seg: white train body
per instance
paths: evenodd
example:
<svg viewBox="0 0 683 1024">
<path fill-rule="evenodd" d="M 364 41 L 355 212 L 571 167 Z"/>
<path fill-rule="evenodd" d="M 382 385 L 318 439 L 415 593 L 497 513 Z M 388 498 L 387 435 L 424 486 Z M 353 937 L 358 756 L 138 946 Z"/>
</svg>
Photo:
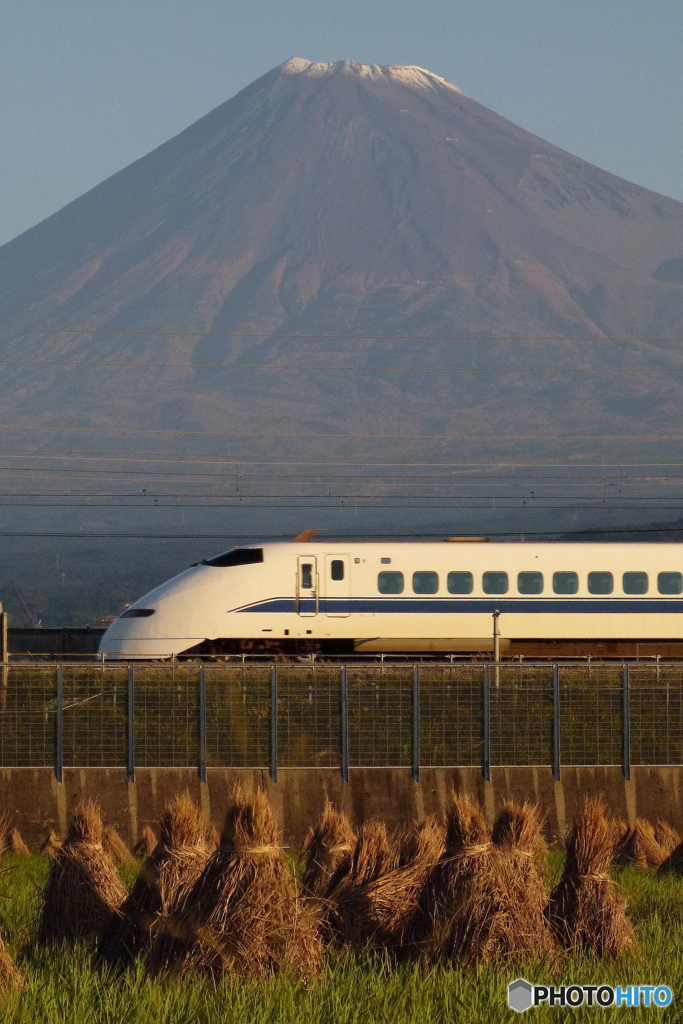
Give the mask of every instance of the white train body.
<svg viewBox="0 0 683 1024">
<path fill-rule="evenodd" d="M 112 624 L 101 639 L 100 653 L 119 658 L 167 658 L 175 655 L 281 651 L 345 653 L 367 651 L 444 652 L 491 651 L 493 613 L 498 610 L 502 654 L 565 652 L 566 644 L 574 644 L 574 653 L 630 653 L 625 644 L 647 653 L 675 653 L 683 632 L 683 545 L 664 543 L 490 543 L 322 542 L 274 543 L 241 547 L 194 566 L 145 595 Z"/>
</svg>

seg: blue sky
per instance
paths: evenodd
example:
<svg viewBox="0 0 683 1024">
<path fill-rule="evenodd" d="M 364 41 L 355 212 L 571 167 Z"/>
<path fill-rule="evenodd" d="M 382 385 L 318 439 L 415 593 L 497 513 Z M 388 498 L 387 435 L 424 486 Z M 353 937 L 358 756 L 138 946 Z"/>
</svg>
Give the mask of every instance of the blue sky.
<svg viewBox="0 0 683 1024">
<path fill-rule="evenodd" d="M 679 0 L 410 0 L 289 0 L 285 3 L 242 0 L 4 0 L 0 46 L 0 181 L 0 243 L 7 241 L 173 135 L 292 54 L 319 61 L 354 59 L 362 62 L 417 64 L 452 80 L 469 95 L 540 136 L 623 177 L 683 201 L 683 59 L 683 3 Z"/>
</svg>

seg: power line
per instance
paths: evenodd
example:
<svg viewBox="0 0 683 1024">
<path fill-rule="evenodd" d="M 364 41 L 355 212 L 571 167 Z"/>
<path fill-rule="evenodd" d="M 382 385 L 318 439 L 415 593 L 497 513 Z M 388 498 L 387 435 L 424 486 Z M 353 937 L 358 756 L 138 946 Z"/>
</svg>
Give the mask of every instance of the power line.
<svg viewBox="0 0 683 1024">
<path fill-rule="evenodd" d="M 191 331 L 88 329 L 67 327 L 59 328 L 2 326 L 0 332 L 120 336 L 167 337 L 189 337 L 277 339 L 275 338 L 310 340 L 398 340 L 421 341 L 467 341 L 522 342 L 554 341 L 621 342 L 637 341 L 658 342 L 683 341 L 679 336 L 666 337 L 662 336 L 623 336 L 613 337 L 552 335 L 548 334 L 536 336 L 454 335 L 392 335 L 370 334 L 300 334 L 273 332 L 262 333 L 248 332 L 213 332 Z"/>
<path fill-rule="evenodd" d="M 683 435 L 674 434 L 670 435 L 516 435 L 494 434 L 485 435 L 445 434 L 420 435 L 416 434 L 382 434 L 299 432 L 274 432 L 202 431 L 175 429 L 151 429 L 112 427 L 22 426 L 9 424 L 0 424 L 0 430 L 8 430 L 17 432 L 34 431 L 88 433 L 111 433 L 196 436 L 260 438 L 351 439 L 374 440 L 467 440 L 490 441 L 618 441 L 656 441 L 683 440 Z"/>
<path fill-rule="evenodd" d="M 304 365 L 203 363 L 189 363 L 165 362 L 161 363 L 116 361 L 50 360 L 0 359 L 0 364 L 9 365 L 115 367 L 128 369 L 147 368 L 177 368 L 193 370 L 208 368 L 226 370 L 286 371 L 301 372 L 382 372 L 386 371 L 407 372 L 499 372 L 504 373 L 541 372 L 565 373 L 570 372 L 593 373 L 648 372 L 657 371 L 683 371 L 683 366 L 574 367 L 568 366 L 543 366 L 527 367 L 505 366 L 440 366 L 434 367 L 406 365 L 352 366 L 308 364 Z"/>
<path fill-rule="evenodd" d="M 155 540 L 248 541 L 254 543 L 272 541 L 292 542 L 291 534 L 235 534 L 228 531 L 217 535 L 138 533 L 84 533 L 0 531 L 0 537 L 10 537 L 56 539 L 136 539 Z M 644 528 L 607 528 L 596 530 L 586 530 L 526 531 L 520 530 L 496 532 L 487 530 L 486 537 L 557 537 L 576 536 L 585 537 L 618 534 L 630 534 L 637 535 L 657 533 L 683 533 L 683 526 L 653 526 Z M 437 539 L 445 541 L 445 535 L 443 531 L 437 534 L 420 532 L 396 534 L 331 535 L 325 538 L 326 542 L 336 544 L 348 541 L 374 541 L 379 542 L 395 540 Z M 320 546 L 324 550 L 324 541 Z"/>
</svg>

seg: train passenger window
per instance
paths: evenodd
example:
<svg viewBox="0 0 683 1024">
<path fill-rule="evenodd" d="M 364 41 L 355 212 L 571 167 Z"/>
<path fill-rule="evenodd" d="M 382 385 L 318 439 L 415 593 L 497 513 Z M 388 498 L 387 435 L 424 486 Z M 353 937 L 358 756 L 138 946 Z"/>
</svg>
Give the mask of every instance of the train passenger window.
<svg viewBox="0 0 683 1024">
<path fill-rule="evenodd" d="M 313 565 L 310 563 L 303 563 L 300 565 L 301 577 L 301 589 L 312 589 L 313 585 Z"/>
<path fill-rule="evenodd" d="M 658 585 L 658 590 L 660 594 L 673 595 L 680 595 L 683 591 L 683 576 L 680 572 L 670 571 L 668 572 L 660 572 L 657 579 Z"/>
<path fill-rule="evenodd" d="M 334 581 L 342 581 L 344 578 L 344 561 L 341 559 L 333 559 L 331 562 L 331 579 Z"/>
<path fill-rule="evenodd" d="M 381 594 L 401 594 L 404 589 L 404 580 L 403 573 L 394 571 L 383 571 L 378 574 L 378 589 Z"/>
<path fill-rule="evenodd" d="M 553 590 L 555 594 L 576 594 L 578 590 L 578 576 L 576 572 L 570 571 L 561 571 L 553 573 Z"/>
<path fill-rule="evenodd" d="M 622 581 L 623 585 L 623 590 L 625 594 L 643 594 L 647 593 L 649 584 L 647 573 L 638 571 L 624 572 Z"/>
<path fill-rule="evenodd" d="M 501 571 L 488 571 L 483 573 L 482 582 L 483 591 L 487 594 L 505 594 L 508 590 L 508 573 Z"/>
<path fill-rule="evenodd" d="M 471 572 L 465 571 L 453 571 L 448 573 L 447 582 L 447 589 L 450 594 L 471 594 L 473 589 L 473 576 Z"/>
<path fill-rule="evenodd" d="M 543 574 L 537 571 L 525 571 L 518 573 L 517 581 L 517 589 L 520 594 L 533 595 L 542 593 L 544 585 Z"/>
<path fill-rule="evenodd" d="M 420 571 L 414 573 L 412 578 L 413 592 L 417 594 L 433 594 L 437 593 L 439 585 L 438 574 L 432 571 Z"/>
<path fill-rule="evenodd" d="M 599 595 L 612 594 L 614 587 L 613 573 L 605 571 L 593 571 L 588 574 L 587 581 L 589 593 Z"/>
</svg>

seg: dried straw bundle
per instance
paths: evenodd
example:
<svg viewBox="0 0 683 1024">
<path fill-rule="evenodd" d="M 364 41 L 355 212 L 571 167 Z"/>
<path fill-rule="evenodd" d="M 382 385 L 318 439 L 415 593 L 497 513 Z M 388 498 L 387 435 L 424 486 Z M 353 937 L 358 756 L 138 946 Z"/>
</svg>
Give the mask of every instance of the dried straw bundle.
<svg viewBox="0 0 683 1024">
<path fill-rule="evenodd" d="M 506 802 L 494 826 L 494 848 L 473 877 L 461 904 L 454 915 L 449 935 L 442 949 L 442 956 L 469 965 L 484 961 L 520 959 L 531 956 L 549 956 L 556 952 L 557 945 L 546 916 L 547 898 L 541 856 L 547 847 L 541 831 L 541 820 L 534 805 Z"/>
<path fill-rule="evenodd" d="M 309 829 L 303 843 L 300 856 L 304 864 L 304 871 L 301 882 L 302 890 L 307 894 L 320 895 L 324 893 L 331 878 L 345 857 L 350 860 L 356 841 L 356 837 L 346 816 L 335 809 L 328 800 L 316 825 Z"/>
<path fill-rule="evenodd" d="M 215 975 L 230 973 L 261 975 L 287 968 L 305 977 L 320 973 L 324 951 L 318 933 L 317 918 L 310 904 L 298 897 L 293 873 L 279 840 L 277 825 L 265 795 L 260 792 L 248 799 L 239 786 L 232 792 L 219 847 L 212 855 L 202 873 L 172 916 L 166 934 L 157 936 L 151 948 L 148 964 L 152 973 L 170 969 L 179 973 L 194 971 Z"/>
<path fill-rule="evenodd" d="M 346 937 L 358 945 L 370 944 L 391 950 L 394 955 L 403 958 L 413 952 L 413 936 L 419 898 L 427 878 L 441 858 L 444 850 L 445 832 L 433 818 L 421 824 L 412 826 L 401 837 L 398 854 L 398 866 L 365 883 L 353 886 L 348 892 L 344 907 Z"/>
<path fill-rule="evenodd" d="M 79 804 L 72 818 L 66 840 L 56 854 L 51 867 L 45 892 L 37 936 L 38 942 L 55 942 L 99 934 L 108 921 L 111 914 L 119 908 L 126 896 L 126 890 L 118 875 L 117 869 L 102 846 L 103 826 L 98 808 L 91 801 Z"/>
<path fill-rule="evenodd" d="M 62 843 L 55 831 L 51 829 L 48 835 L 41 845 L 40 848 L 40 852 L 45 855 L 51 857 L 55 857 L 57 853 L 62 847 Z"/>
<path fill-rule="evenodd" d="M 129 849 L 120 836 L 115 827 L 111 826 L 105 826 L 103 834 L 103 847 L 114 863 L 128 867 L 135 867 L 136 861 Z"/>
<path fill-rule="evenodd" d="M 157 846 L 157 839 L 155 834 L 149 825 L 145 825 L 141 835 L 133 850 L 135 857 L 139 859 L 143 859 L 151 855 Z"/>
<path fill-rule="evenodd" d="M 606 817 L 604 805 L 601 799 L 588 799 L 575 822 L 566 844 L 566 861 L 562 878 L 551 894 L 548 909 L 549 921 L 561 945 L 568 950 L 583 950 L 593 955 L 615 957 L 636 950 L 636 943 L 633 929 L 625 913 L 625 902 L 617 893 L 609 872 L 612 857 L 614 836 L 613 827 Z"/>
<path fill-rule="evenodd" d="M 206 828 L 206 841 L 212 852 L 220 845 L 220 831 L 215 823 L 211 822 Z"/>
<path fill-rule="evenodd" d="M 668 823 L 658 818 L 655 828 L 655 838 L 667 858 L 671 855 L 681 842 L 681 838 L 677 831 Z"/>
<path fill-rule="evenodd" d="M 12 989 L 21 989 L 25 983 L 23 976 L 15 964 L 4 942 L 0 938 L 0 996 L 4 996 Z"/>
<path fill-rule="evenodd" d="M 325 940 L 341 944 L 348 942 L 358 944 L 367 941 L 372 931 L 371 925 L 364 917 L 363 910 L 364 902 L 358 890 L 369 885 L 398 866 L 398 852 L 391 842 L 383 822 L 370 821 L 363 824 L 358 830 L 355 847 L 351 853 L 344 854 L 337 868 L 330 878 L 327 886 L 323 893 L 324 905 L 322 931 Z"/>
<path fill-rule="evenodd" d="M 504 801 L 500 812 L 495 820 L 492 832 L 492 840 L 495 846 L 505 850 L 522 851 L 531 855 L 541 863 L 548 851 L 548 845 L 543 835 L 541 820 L 537 806 L 526 802 L 520 805 L 512 801 Z"/>
<path fill-rule="evenodd" d="M 18 830 L 14 827 L 9 833 L 6 842 L 6 852 L 18 856 L 27 857 L 31 856 L 30 851 L 24 842 Z"/>
<path fill-rule="evenodd" d="M 412 940 L 424 962 L 432 962 L 438 958 L 449 940 L 455 920 L 476 876 L 486 869 L 493 850 L 490 831 L 482 807 L 467 795 L 453 793 L 447 814 L 445 848 L 437 864 L 428 875 L 420 893 L 412 931 Z"/>
<path fill-rule="evenodd" d="M 635 825 L 619 843 L 615 853 L 614 862 L 621 865 L 632 864 L 642 869 L 659 866 L 666 858 L 665 852 L 660 846 L 655 837 L 654 829 L 651 823 L 644 819 L 636 819 Z"/>
<path fill-rule="evenodd" d="M 202 872 L 210 854 L 200 813 L 187 792 L 171 801 L 160 820 L 160 840 L 143 864 L 133 887 L 117 915 L 113 915 L 103 933 L 99 948 L 100 955 L 112 962 L 130 962 L 148 947 L 156 930 L 163 929 L 165 920 L 175 905 L 180 901 Z"/>
</svg>

